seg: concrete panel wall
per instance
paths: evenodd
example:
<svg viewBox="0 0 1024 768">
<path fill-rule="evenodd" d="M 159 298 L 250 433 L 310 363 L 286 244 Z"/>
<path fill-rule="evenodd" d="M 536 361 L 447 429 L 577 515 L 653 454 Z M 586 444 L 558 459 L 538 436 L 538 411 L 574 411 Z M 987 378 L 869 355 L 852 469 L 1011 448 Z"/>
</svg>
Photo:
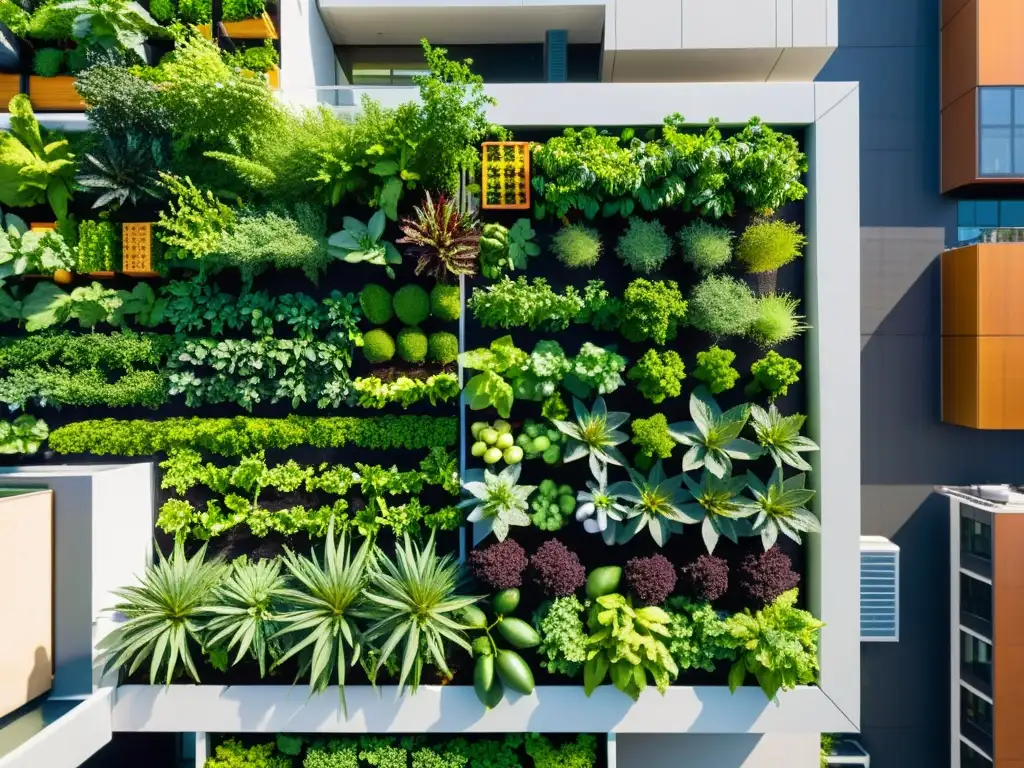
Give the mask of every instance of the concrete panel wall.
<svg viewBox="0 0 1024 768">
<path fill-rule="evenodd" d="M 617 768 L 733 768 L 819 768 L 819 734 L 810 734 L 771 734 L 763 735 L 741 734 L 724 736 L 704 735 L 617 735 Z"/>
</svg>

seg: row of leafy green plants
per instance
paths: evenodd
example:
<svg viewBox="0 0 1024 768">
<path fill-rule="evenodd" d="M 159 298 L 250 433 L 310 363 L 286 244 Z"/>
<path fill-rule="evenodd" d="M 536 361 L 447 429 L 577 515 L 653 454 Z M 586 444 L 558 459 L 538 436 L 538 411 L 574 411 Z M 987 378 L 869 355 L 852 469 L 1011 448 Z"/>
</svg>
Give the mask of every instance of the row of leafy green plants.
<svg viewBox="0 0 1024 768">
<path fill-rule="evenodd" d="M 155 68 L 96 62 L 77 78 L 94 130 L 69 142 L 40 129 L 23 102 L 12 104 L 12 130 L 0 135 L 0 203 L 17 208 L 49 205 L 58 228 L 38 237 L 8 222 L 8 279 L 0 311 L 30 334 L 9 344 L 11 359 L 27 361 L 40 386 L 9 376 L 12 399 L 46 408 L 84 387 L 78 406 L 167 405 L 166 398 L 184 395 L 185 406 L 226 403 L 261 411 L 271 400 L 329 408 L 450 401 L 459 387 L 450 370 L 459 342 L 442 324 L 457 320 L 462 302 L 453 278 L 478 274 L 501 281 L 486 288 L 474 281 L 469 304 L 478 327 L 621 335 L 623 350 L 584 339 L 570 359 L 555 339 L 538 339 L 529 354 L 507 337 L 463 353 L 460 363 L 474 372 L 466 393 L 469 404 L 507 418 L 473 427 L 471 456 L 509 469 L 454 479 L 449 474 L 458 430 L 452 416 L 322 417 L 74 421 L 51 431 L 47 447 L 58 455 L 164 456 L 162 485 L 178 494 L 161 508 L 161 526 L 176 537 L 175 548 L 120 597 L 125 623 L 107 640 L 108 665 L 169 683 L 212 667 L 256 666 L 261 676 L 288 672 L 321 691 L 355 666 L 358 679 L 415 687 L 422 681 L 472 680 L 483 703 L 491 707 L 508 691 L 529 693 L 537 676 L 583 680 L 588 692 L 607 679 L 634 698 L 650 681 L 663 690 L 685 670 L 729 667 L 734 688 L 752 672 L 767 694 L 815 679 L 817 621 L 796 607 L 796 574 L 773 538 L 813 530 L 808 491 L 783 476 L 783 464 L 803 470 L 802 416 L 739 404 L 724 411 L 703 391 L 690 396 L 693 426 L 633 420 L 634 443 L 643 454 L 629 480 L 602 486 L 601 473 L 618 462 L 622 418 L 601 400 L 629 381 L 654 404 L 682 397 L 684 357 L 666 346 L 691 329 L 717 342 L 724 335 L 768 349 L 751 367 L 750 395 L 785 399 L 800 370 L 800 361 L 769 348 L 794 342 L 804 328 L 797 298 L 773 289 L 777 271 L 798 257 L 804 242 L 797 227 L 777 219 L 753 220 L 736 242 L 730 228 L 697 220 L 668 235 L 669 213 L 726 217 L 737 203 L 763 216 L 802 196 L 805 162 L 793 138 L 754 121 L 735 136 L 687 133 L 676 116 L 646 135 L 570 131 L 532 147 L 537 226 L 567 222 L 539 239 L 530 220 L 478 223 L 454 203 L 462 170 L 478 167 L 480 140 L 509 136 L 486 121 L 487 98 L 469 68 L 424 45 L 431 75 L 419 78 L 421 101 L 390 109 L 367 99 L 352 123 L 322 111 L 294 114 L 276 103 L 265 86 L 228 65 L 213 44 L 187 34 Z M 70 216 L 90 203 L 113 222 L 150 212 L 166 268 L 198 273 L 159 287 L 31 284 L 24 277 L 45 269 L 26 253 L 74 248 Z M 767 551 L 732 564 L 708 554 L 683 563 L 649 552 L 612 566 L 641 529 L 663 544 L 687 522 L 700 523 L 706 545 L 756 532 Z M 226 561 L 185 545 L 244 525 L 254 532 L 327 534 L 308 555 L 289 545 L 281 559 Z M 421 495 L 435 488 L 450 496 L 461 479 L 474 522 L 505 540 L 470 554 L 471 587 L 451 551 L 438 552 L 434 532 L 458 525 L 462 513 L 449 504 L 427 511 Z M 579 554 L 559 541 L 515 541 L 529 504 L 537 530 L 599 532 L 622 549 L 583 547 Z M 696 376 L 718 395 L 735 385 L 734 352 L 713 344 L 697 356 Z M 556 290 L 552 276 L 510 281 L 507 272 L 540 269 L 606 271 L 611 282 Z M 778 468 L 747 496 L 730 463 L 772 456 Z M 566 465 L 565 483 L 518 484 L 523 460 Z M 346 448 L 402 451 L 407 467 L 325 453 Z M 705 470 L 698 481 L 668 475 L 656 459 L 668 460 L 676 442 L 686 446 L 685 471 Z M 623 219 L 614 262 L 604 258 L 599 214 Z M 335 496 L 314 505 L 265 506 L 265 492 Z M 38 445 L 40 424 L 14 420 L 11 444 Z M 317 294 L 280 293 L 281 277 L 302 272 Z M 90 349 L 65 330 L 96 332 L 104 324 L 119 328 Z M 686 263 L 704 276 L 686 297 L 673 273 Z M 744 608 L 718 611 L 713 603 L 737 591 Z M 356 364 L 377 372 L 363 386 L 348 371 Z M 720 586 L 729 568 L 744 574 L 732 588 Z M 289 450 L 313 450 L 314 461 L 291 460 Z M 518 577 L 493 578 L 489 567 L 511 569 Z M 759 276 L 754 292 L 735 265 Z M 584 456 L 595 477 L 572 473 Z M 565 393 L 593 402 L 574 404 L 572 420 Z M 619 262 L 637 276 L 621 285 Z M 751 415 L 754 441 L 739 437 Z M 346 504 L 345 493 L 361 495 L 359 508 Z"/>
<path fill-rule="evenodd" d="M 204 768 L 361 768 L 368 766 L 383 768 L 597 768 L 606 765 L 598 738 L 587 733 L 571 737 L 551 737 L 535 733 L 509 734 L 502 737 L 448 738 L 417 736 L 365 736 L 346 738 L 310 737 L 280 733 L 275 740 L 249 739 L 242 741 L 230 738 L 215 746 L 214 755 L 206 760 Z"/>
</svg>

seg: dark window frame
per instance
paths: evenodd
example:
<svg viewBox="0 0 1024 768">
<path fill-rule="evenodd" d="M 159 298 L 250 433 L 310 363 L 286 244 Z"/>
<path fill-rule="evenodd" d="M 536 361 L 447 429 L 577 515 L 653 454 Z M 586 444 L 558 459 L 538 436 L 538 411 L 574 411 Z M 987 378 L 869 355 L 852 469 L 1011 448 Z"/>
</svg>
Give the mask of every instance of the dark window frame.
<svg viewBox="0 0 1024 768">
<path fill-rule="evenodd" d="M 993 762 L 983 754 L 971 746 L 961 739 L 960 744 L 961 768 L 985 768 L 993 766 Z"/>
<path fill-rule="evenodd" d="M 991 696 L 992 692 L 994 649 L 992 644 L 960 628 L 960 678 L 981 692 Z M 987 661 L 978 661 L 977 657 L 987 655 Z"/>
</svg>

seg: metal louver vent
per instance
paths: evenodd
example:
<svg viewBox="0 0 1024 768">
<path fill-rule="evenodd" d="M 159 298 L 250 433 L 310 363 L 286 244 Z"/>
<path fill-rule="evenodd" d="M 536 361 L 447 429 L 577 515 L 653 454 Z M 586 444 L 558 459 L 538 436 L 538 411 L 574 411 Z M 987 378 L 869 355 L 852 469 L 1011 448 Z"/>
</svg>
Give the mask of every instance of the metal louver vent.
<svg viewBox="0 0 1024 768">
<path fill-rule="evenodd" d="M 568 54 L 567 50 L 568 40 L 568 32 L 564 30 L 547 30 L 545 40 L 545 69 L 547 82 L 567 82 Z"/>
<path fill-rule="evenodd" d="M 860 593 L 861 642 L 894 642 L 899 640 L 899 547 L 883 537 L 875 536 L 861 536 L 861 572 Z"/>
</svg>

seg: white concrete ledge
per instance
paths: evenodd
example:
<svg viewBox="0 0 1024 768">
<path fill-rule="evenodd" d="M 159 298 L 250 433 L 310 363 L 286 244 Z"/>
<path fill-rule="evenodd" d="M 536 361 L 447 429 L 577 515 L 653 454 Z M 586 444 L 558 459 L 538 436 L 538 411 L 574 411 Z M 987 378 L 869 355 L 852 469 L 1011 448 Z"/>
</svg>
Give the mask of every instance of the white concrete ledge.
<svg viewBox="0 0 1024 768">
<path fill-rule="evenodd" d="M 679 687 L 670 689 L 664 697 L 651 688 L 636 702 L 610 686 L 604 686 L 587 699 L 581 686 L 537 688 L 532 696 L 512 696 L 486 712 L 469 686 L 422 686 L 415 695 L 396 699 L 394 687 L 351 686 L 346 689 L 348 720 L 343 716 L 336 687 L 311 698 L 304 686 L 123 685 L 117 689 L 113 715 L 113 731 L 257 733 L 291 732 L 296 733 L 496 733 L 519 732 L 717 733 L 828 732 L 849 730 L 849 721 L 817 687 L 803 687 L 780 695 L 778 703 L 769 702 L 758 687 L 745 687 L 731 695 L 726 687 Z"/>
<path fill-rule="evenodd" d="M 61 717 L 0 759 L 0 768 L 77 768 L 110 741 L 112 736 L 111 723 L 112 688 L 102 688 Z"/>
</svg>

